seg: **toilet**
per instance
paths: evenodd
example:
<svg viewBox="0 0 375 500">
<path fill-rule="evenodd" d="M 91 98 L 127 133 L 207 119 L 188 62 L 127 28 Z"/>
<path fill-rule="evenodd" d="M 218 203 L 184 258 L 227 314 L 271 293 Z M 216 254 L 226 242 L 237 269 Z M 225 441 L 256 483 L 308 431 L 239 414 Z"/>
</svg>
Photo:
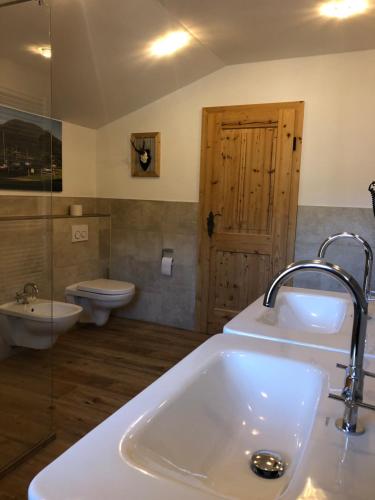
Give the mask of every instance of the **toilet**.
<svg viewBox="0 0 375 500">
<path fill-rule="evenodd" d="M 107 323 L 112 309 L 123 307 L 131 301 L 135 293 L 135 287 L 133 283 L 112 280 L 110 279 L 95 279 L 95 280 L 80 282 L 66 287 L 65 294 L 66 302 L 82 306 L 83 310 L 79 321 L 82 323 L 94 323 L 98 326 L 102 326 Z"/>
</svg>

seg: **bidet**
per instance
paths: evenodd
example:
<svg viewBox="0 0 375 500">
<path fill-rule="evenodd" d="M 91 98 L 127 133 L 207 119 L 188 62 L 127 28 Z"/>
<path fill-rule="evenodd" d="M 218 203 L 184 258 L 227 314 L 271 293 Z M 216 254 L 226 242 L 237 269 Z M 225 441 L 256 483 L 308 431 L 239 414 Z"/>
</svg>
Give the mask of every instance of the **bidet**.
<svg viewBox="0 0 375 500">
<path fill-rule="evenodd" d="M 81 306 L 55 301 L 36 299 L 29 303 L 19 303 L 15 301 L 0 305 L 0 310 L 1 332 L 5 341 L 10 345 L 15 346 L 19 346 L 37 349 L 46 349 L 51 347 L 54 343 L 59 335 L 69 330 L 77 322 L 82 311 Z"/>
</svg>

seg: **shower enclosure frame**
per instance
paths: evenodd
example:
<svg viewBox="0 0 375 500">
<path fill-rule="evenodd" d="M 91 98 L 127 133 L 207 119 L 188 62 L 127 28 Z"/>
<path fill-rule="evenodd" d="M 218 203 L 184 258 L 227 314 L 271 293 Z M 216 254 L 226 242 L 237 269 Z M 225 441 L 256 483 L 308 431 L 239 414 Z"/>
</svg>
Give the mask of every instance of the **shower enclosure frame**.
<svg viewBox="0 0 375 500">
<path fill-rule="evenodd" d="M 41 408 L 46 411 L 45 416 L 47 424 L 44 432 L 40 430 L 41 438 L 37 439 L 21 452 L 17 453 L 14 457 L 3 464 L 0 464 L 0 478 L 17 466 L 50 442 L 55 439 L 56 435 L 53 412 L 53 397 L 52 354 L 49 349 L 44 360 L 48 368 L 49 375 L 42 379 L 42 385 L 44 382 L 47 390 L 45 397 L 45 407 Z M 53 233 L 52 184 L 53 175 L 51 161 L 51 170 L 48 194 L 44 193 L 44 201 L 43 205 L 46 213 L 33 215 L 27 214 L 19 214 L 2 216 L 0 212 L 0 223 L 11 224 L 16 224 L 21 221 L 39 221 L 41 227 L 45 229 L 46 233 L 46 240 L 49 247 L 46 249 L 48 265 L 46 263 L 48 276 L 46 278 L 49 289 L 48 293 L 51 300 L 51 319 L 52 317 L 53 285 L 53 255 L 52 251 L 53 247 L 52 242 Z M 51 16 L 50 9 L 43 0 L 0 0 L 0 15 L 3 8 L 7 7 L 11 8 L 18 4 L 37 3 L 40 7 L 49 9 L 48 15 L 48 34 L 50 43 L 51 29 Z M 51 97 L 52 93 L 51 84 L 51 64 L 49 67 L 49 98 L 49 112 L 46 118 L 51 119 Z M 52 136 L 50 132 L 50 147 L 52 156 Z M 51 335 L 53 334 L 51 320 Z M 35 195 L 37 193 L 30 193 L 30 196 Z M 9 197 L 13 193 L 9 190 Z M 0 205 L 2 200 L 2 196 L 0 196 Z M 14 356 L 18 356 L 17 352 Z"/>
</svg>

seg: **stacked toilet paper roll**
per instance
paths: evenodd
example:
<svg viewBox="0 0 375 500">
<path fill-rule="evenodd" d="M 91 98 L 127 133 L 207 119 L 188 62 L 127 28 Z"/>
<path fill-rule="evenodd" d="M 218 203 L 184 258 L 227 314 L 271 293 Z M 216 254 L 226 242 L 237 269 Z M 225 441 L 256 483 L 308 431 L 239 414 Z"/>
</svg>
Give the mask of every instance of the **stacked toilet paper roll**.
<svg viewBox="0 0 375 500">
<path fill-rule="evenodd" d="M 168 256 L 164 256 L 162 257 L 161 266 L 161 274 L 167 276 L 171 276 L 172 274 L 173 261 L 173 257 Z"/>
<path fill-rule="evenodd" d="M 69 212 L 71 216 L 82 216 L 83 212 L 83 210 L 82 205 L 78 204 L 71 204 L 69 208 Z"/>
</svg>

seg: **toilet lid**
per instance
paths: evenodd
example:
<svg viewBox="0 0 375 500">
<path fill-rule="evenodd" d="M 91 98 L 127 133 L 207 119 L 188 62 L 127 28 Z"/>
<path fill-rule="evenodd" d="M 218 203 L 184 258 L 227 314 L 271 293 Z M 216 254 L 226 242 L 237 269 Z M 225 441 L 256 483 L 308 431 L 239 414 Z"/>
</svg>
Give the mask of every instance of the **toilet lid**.
<svg viewBox="0 0 375 500">
<path fill-rule="evenodd" d="M 135 290 L 134 284 L 126 282 L 107 279 L 97 279 L 95 280 L 87 281 L 76 284 L 78 290 L 107 295 L 121 295 L 131 293 Z"/>
</svg>

